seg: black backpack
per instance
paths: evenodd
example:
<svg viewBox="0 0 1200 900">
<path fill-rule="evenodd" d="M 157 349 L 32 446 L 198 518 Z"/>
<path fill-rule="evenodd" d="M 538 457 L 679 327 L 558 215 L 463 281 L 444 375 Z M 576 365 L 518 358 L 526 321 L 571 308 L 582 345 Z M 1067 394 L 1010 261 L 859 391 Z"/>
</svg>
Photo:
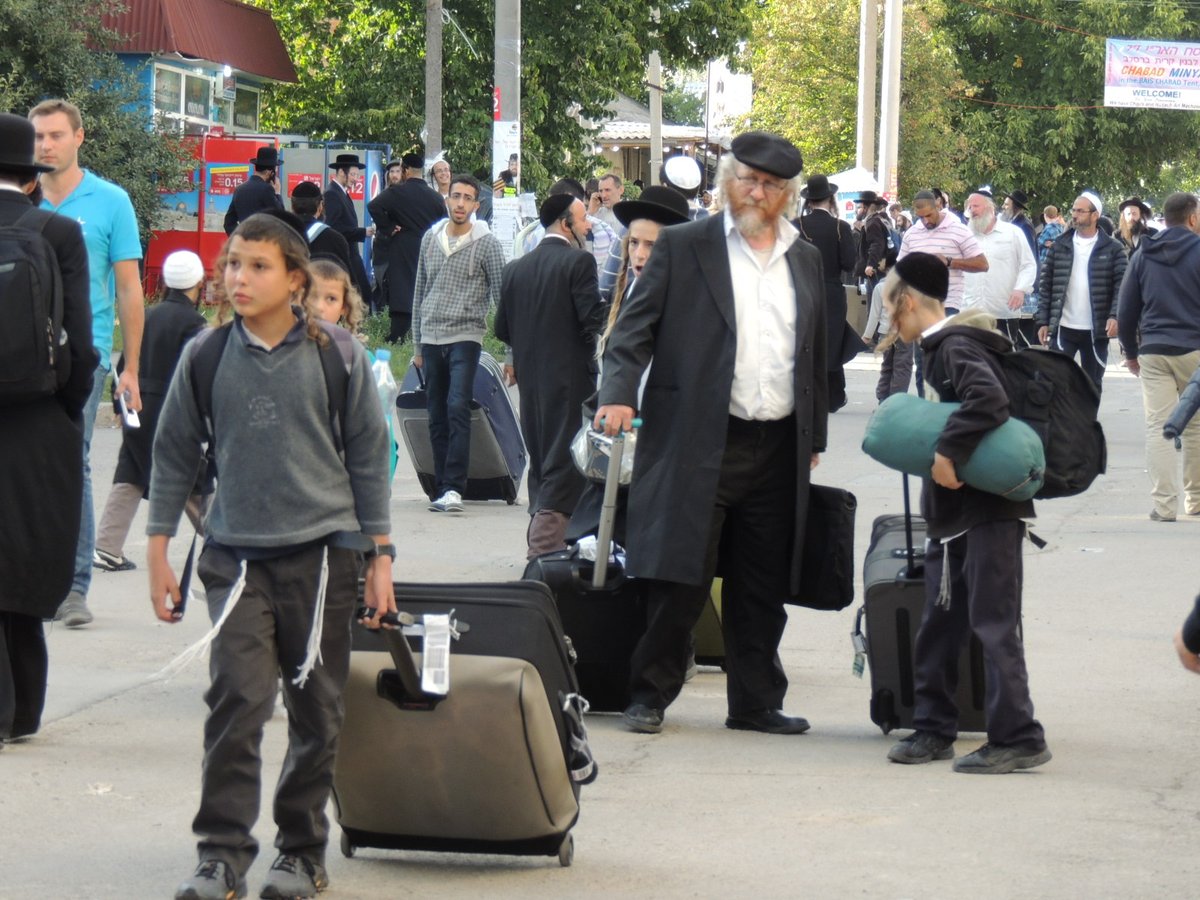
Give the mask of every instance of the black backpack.
<svg viewBox="0 0 1200 900">
<path fill-rule="evenodd" d="M 216 435 L 213 419 L 213 389 L 216 374 L 232 328 L 232 322 L 219 327 L 205 330 L 196 336 L 197 347 L 191 359 L 190 373 L 195 402 L 208 434 L 208 447 L 206 453 L 207 475 L 210 479 L 216 475 L 215 439 Z M 320 357 L 327 390 L 330 422 L 335 446 L 340 457 L 344 451 L 345 416 L 354 337 L 343 328 L 321 324 L 329 340 L 319 345 Z"/>
<path fill-rule="evenodd" d="M 885 248 L 885 260 L 888 268 L 892 267 L 897 261 L 902 239 L 901 233 L 894 228 L 888 226 Z"/>
<path fill-rule="evenodd" d="M 1101 395 L 1088 375 L 1068 356 L 1051 350 L 1029 348 L 1001 354 L 1000 359 L 1007 382 L 1011 413 L 1031 426 L 1038 434 L 1044 444 L 1046 463 L 1044 484 L 1034 498 L 1047 499 L 1076 495 L 1086 490 L 1098 475 L 1106 472 L 1107 454 L 1106 441 L 1098 416 Z"/>
<path fill-rule="evenodd" d="M 0 308 L 3 312 L 3 326 L 0 330 L 0 404 L 17 404 L 55 395 L 65 384 L 71 370 L 63 329 L 63 298 L 61 276 L 56 253 L 42 233 L 54 214 L 35 208 L 27 211 L 14 223 L 0 227 Z"/>
</svg>

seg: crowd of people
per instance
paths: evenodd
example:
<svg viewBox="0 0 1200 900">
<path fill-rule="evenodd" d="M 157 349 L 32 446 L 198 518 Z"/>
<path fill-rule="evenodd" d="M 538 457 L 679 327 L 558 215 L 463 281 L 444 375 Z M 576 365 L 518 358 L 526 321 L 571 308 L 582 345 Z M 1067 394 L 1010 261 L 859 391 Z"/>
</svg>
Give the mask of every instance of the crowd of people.
<svg viewBox="0 0 1200 900">
<path fill-rule="evenodd" d="M 149 499 L 147 563 L 153 612 L 165 623 L 178 623 L 188 596 L 168 560 L 168 545 L 185 510 L 205 536 L 196 567 L 213 627 L 196 648 L 212 650 L 197 832 L 199 864 L 177 889 L 177 899 L 242 897 L 258 846 L 252 835 L 260 798 L 259 743 L 281 687 L 289 718 L 288 749 L 274 804 L 278 852 L 260 896 L 309 898 L 326 887 L 327 809 L 355 616 L 373 630 L 393 611 L 390 484 L 395 455 L 368 352 L 353 336 L 372 302 L 390 312 L 392 341 L 412 334 L 414 364 L 424 373 L 435 471 L 434 512 L 461 513 L 469 458 L 472 387 L 491 310 L 494 334 L 512 348 L 506 373 L 521 389 L 521 428 L 529 454 L 529 557 L 561 549 L 594 519 L 594 495 L 568 451 L 585 403 L 594 406 L 591 426 L 612 436 L 641 422 L 623 526 L 627 573 L 644 583 L 647 625 L 632 658 L 625 726 L 656 734 L 688 675 L 692 632 L 721 570 L 729 729 L 801 735 L 811 723 L 784 710 L 788 681 L 778 652 L 787 618 L 784 603 L 799 592 L 811 477 L 828 448 L 828 418 L 846 403 L 844 363 L 865 347 L 847 320 L 846 283 L 861 279 L 874 308 L 863 339 L 884 355 L 877 398 L 908 391 L 913 370 L 921 393 L 960 404 L 940 437 L 921 498 L 927 534 L 925 605 L 916 643 L 914 731 L 890 749 L 888 759 L 909 765 L 953 758 L 958 726 L 953 670 L 970 633 L 984 645 L 988 743 L 953 762 L 955 772 L 995 774 L 1042 765 L 1052 757 L 1032 702 L 1020 633 L 1021 545 L 1034 506 L 965 486 L 957 474 L 984 436 L 1010 416 L 999 356 L 1015 346 L 1042 345 L 1076 358 L 1099 392 L 1112 337 L 1143 386 L 1154 522 L 1200 514 L 1200 421 L 1183 433 L 1183 471 L 1160 431 L 1200 358 L 1200 199 L 1183 192 L 1165 197 L 1161 230 L 1141 198 L 1125 199 L 1115 228 L 1095 191 L 1080 192 L 1065 223 L 1051 206 L 1033 223 L 1024 192 L 971 191 L 961 214 L 939 188 L 915 193 L 909 214 L 868 192 L 853 224 L 838 216 L 836 183 L 804 172 L 800 151 L 782 136 L 752 131 L 736 136 L 713 178 L 715 203 L 704 205 L 705 172 L 686 156 L 667 161 L 662 181 L 629 200 L 618 172 L 587 185 L 566 177 L 554 184 L 508 254 L 486 224 L 485 202 L 518 184 L 519 157 L 493 186 L 412 153 L 387 165 L 387 187 L 367 205 L 375 225 L 362 227 L 346 189 L 363 165 L 354 153 L 336 155 L 328 188 L 297 184 L 286 211 L 275 185 L 278 156 L 261 150 L 229 207 L 227 240 L 211 274 L 220 311 L 214 328 L 196 310 L 206 274 L 198 256 L 182 250 L 166 258 L 161 294 L 146 311 L 138 271 L 141 249 L 128 195 L 78 165 L 85 125 L 72 103 L 50 99 L 23 116 L 0 115 L 0 223 L 30 230 L 51 250 L 62 288 L 60 351 L 51 388 L 4 402 L 0 504 L 31 512 L 0 550 L 0 739 L 24 740 L 39 730 L 48 666 L 43 620 L 78 629 L 93 620 L 86 600 L 91 569 L 131 569 L 124 541 L 141 498 Z M 142 422 L 128 430 L 99 529 L 92 519 L 89 449 L 119 310 L 124 344 L 112 395 Z M 1175 639 L 1183 665 L 1200 672 L 1200 602 Z M 374 236 L 373 285 L 357 245 Z"/>
</svg>

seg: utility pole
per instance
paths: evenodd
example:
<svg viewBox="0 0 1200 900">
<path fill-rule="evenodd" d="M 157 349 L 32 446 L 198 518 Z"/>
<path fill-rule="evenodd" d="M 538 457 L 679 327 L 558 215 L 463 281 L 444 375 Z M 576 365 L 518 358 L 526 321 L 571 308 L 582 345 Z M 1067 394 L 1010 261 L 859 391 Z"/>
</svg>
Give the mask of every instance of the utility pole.
<svg viewBox="0 0 1200 900">
<path fill-rule="evenodd" d="M 442 32 L 443 25 L 442 14 L 442 0 L 426 0 L 426 45 L 425 68 L 425 127 L 426 133 L 424 154 L 427 161 L 436 157 L 442 150 Z"/>
<path fill-rule="evenodd" d="M 521 0 L 495 0 L 495 30 L 492 165 L 493 183 L 507 167 L 510 155 L 521 153 L 520 113 L 521 69 L 521 29 L 520 24 Z M 517 196 L 501 196 L 493 199 L 491 228 L 508 254 L 520 226 L 520 205 Z M 519 192 L 519 179 L 514 179 L 514 186 Z"/>
<path fill-rule="evenodd" d="M 858 167 L 870 170 L 874 168 L 875 158 L 874 132 L 875 126 L 876 68 L 878 37 L 878 0 L 861 0 L 860 23 L 860 36 L 857 118 L 857 140 L 856 163 Z"/>
<path fill-rule="evenodd" d="M 649 184 L 656 185 L 660 183 L 660 173 L 663 160 L 662 133 L 662 100 L 663 90 L 661 60 L 657 49 L 653 49 L 649 56 L 647 71 L 647 79 L 649 90 L 650 130 L 650 163 Z M 659 8 L 654 8 L 651 13 L 654 28 L 653 39 L 656 46 L 658 41 L 658 27 L 660 19 Z"/>
<path fill-rule="evenodd" d="M 885 14 L 882 91 L 878 166 L 877 177 L 881 191 L 895 196 L 898 189 L 898 142 L 901 88 L 902 26 L 903 0 L 885 0 Z"/>
</svg>

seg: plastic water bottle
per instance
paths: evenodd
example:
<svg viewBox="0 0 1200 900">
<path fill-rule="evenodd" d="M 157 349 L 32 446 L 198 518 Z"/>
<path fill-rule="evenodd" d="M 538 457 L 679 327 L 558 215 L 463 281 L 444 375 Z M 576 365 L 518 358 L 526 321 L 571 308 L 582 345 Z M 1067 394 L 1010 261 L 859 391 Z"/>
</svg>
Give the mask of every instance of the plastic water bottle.
<svg viewBox="0 0 1200 900">
<path fill-rule="evenodd" d="M 380 349 L 375 351 L 375 361 L 372 365 L 372 370 L 377 390 L 383 410 L 385 421 L 391 422 L 396 400 L 398 395 L 398 387 L 391 370 L 390 364 L 391 354 L 388 349 Z"/>
</svg>

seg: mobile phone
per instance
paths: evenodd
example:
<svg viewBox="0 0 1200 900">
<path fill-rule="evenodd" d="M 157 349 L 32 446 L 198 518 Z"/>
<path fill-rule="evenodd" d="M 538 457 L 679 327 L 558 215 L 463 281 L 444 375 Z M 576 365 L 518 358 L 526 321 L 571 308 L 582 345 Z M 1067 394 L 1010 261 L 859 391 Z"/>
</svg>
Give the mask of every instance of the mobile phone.
<svg viewBox="0 0 1200 900">
<path fill-rule="evenodd" d="M 118 396 L 118 402 L 125 426 L 132 429 L 140 428 L 140 420 L 136 411 L 129 409 L 127 402 L 130 393 L 126 391 Z"/>
</svg>

